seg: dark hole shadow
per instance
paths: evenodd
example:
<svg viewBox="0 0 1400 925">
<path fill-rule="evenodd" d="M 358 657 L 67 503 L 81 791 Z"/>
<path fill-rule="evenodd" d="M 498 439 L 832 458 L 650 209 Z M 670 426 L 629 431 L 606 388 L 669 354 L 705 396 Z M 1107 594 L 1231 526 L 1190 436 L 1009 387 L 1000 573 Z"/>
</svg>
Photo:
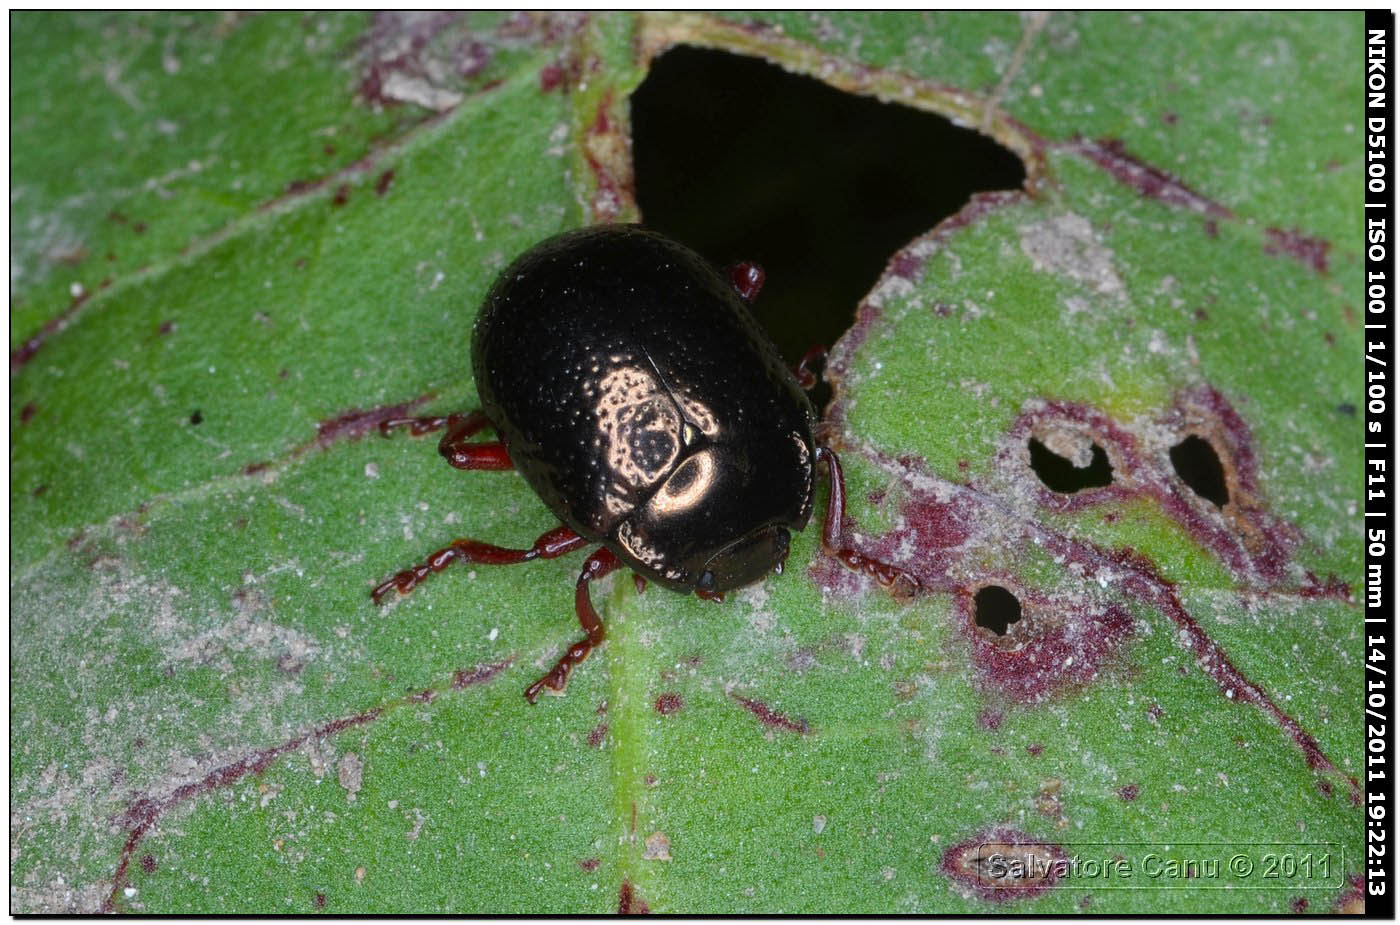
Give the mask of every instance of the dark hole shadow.
<svg viewBox="0 0 1400 925">
<path fill-rule="evenodd" d="M 1109 486 L 1112 482 L 1112 468 L 1103 448 L 1095 443 L 1092 448 L 1092 458 L 1089 465 L 1081 468 L 1076 466 L 1068 459 L 1050 450 L 1033 436 L 1028 443 L 1031 467 L 1044 484 L 1053 491 L 1068 494 L 1088 488 Z"/>
<path fill-rule="evenodd" d="M 1021 619 L 1021 606 L 1015 595 L 1002 586 L 989 585 L 980 589 L 974 596 L 974 621 L 977 626 L 987 629 L 999 636 L 1005 636 L 1010 626 Z"/>
<path fill-rule="evenodd" d="M 1178 476 L 1197 494 L 1222 508 L 1230 500 L 1223 466 L 1218 455 L 1210 442 L 1200 436 L 1192 434 L 1169 450 L 1170 460 Z"/>
<path fill-rule="evenodd" d="M 1024 165 L 1013 153 L 988 138 L 933 114 L 839 91 L 812 78 L 793 75 L 761 59 L 680 46 L 658 57 L 630 101 L 637 201 L 646 224 L 697 249 L 717 265 L 751 259 L 764 267 L 768 280 L 753 309 L 787 359 L 795 363 L 813 344 L 831 345 L 852 323 L 855 307 L 899 248 L 961 208 L 974 192 L 1020 188 L 1026 179 Z"/>
</svg>

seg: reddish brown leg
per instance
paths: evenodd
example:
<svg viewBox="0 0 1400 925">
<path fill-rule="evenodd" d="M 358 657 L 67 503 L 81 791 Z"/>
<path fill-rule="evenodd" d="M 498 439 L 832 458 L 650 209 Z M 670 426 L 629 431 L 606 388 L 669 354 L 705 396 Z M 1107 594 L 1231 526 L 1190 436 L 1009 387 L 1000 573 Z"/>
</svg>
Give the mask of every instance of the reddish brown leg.
<svg viewBox="0 0 1400 925">
<path fill-rule="evenodd" d="M 445 436 L 438 450 L 454 468 L 466 470 L 512 470 L 514 466 L 503 443 L 499 441 L 469 443 L 465 442 L 449 443 Z"/>
<path fill-rule="evenodd" d="M 514 468 L 503 443 L 499 441 L 471 443 L 468 439 L 490 423 L 480 410 L 466 415 L 452 415 L 447 422 L 447 430 L 439 444 L 439 453 L 454 467 L 460 469 L 508 470 Z"/>
<path fill-rule="evenodd" d="M 506 548 L 469 539 L 457 539 L 449 546 L 435 552 L 422 564 L 399 572 L 373 589 L 372 594 L 375 603 L 380 604 L 390 592 L 395 591 L 402 595 L 408 594 L 429 574 L 442 571 L 455 561 L 495 565 L 518 564 L 539 558 L 546 559 L 558 557 L 581 547 L 590 542 L 563 525 L 539 536 L 532 548 L 522 550 Z"/>
<path fill-rule="evenodd" d="M 465 414 L 455 414 L 447 416 L 404 417 L 383 421 L 380 425 L 381 434 L 388 435 L 393 429 L 408 428 L 413 436 L 419 436 L 442 429 L 447 429 L 439 444 L 439 453 L 453 466 L 458 469 L 509 470 L 514 468 L 503 443 L 499 441 L 481 442 L 468 442 L 470 438 L 490 423 L 480 410 Z"/>
<path fill-rule="evenodd" d="M 818 459 L 826 461 L 830 474 L 830 488 L 828 508 L 823 530 L 823 545 L 829 555 L 833 556 L 850 569 L 869 575 L 882 586 L 898 591 L 894 586 L 898 583 L 903 583 L 905 592 L 911 593 L 918 590 L 920 582 L 913 576 L 896 566 L 870 557 L 842 543 L 841 528 L 845 512 L 845 492 L 843 472 L 837 455 L 829 447 L 818 447 L 816 453 Z"/>
<path fill-rule="evenodd" d="M 800 386 L 805 390 L 810 390 L 817 384 L 817 378 L 811 367 L 819 361 L 824 363 L 827 355 L 827 348 L 822 345 L 815 345 L 802 356 L 795 368 L 794 372 Z"/>
<path fill-rule="evenodd" d="M 412 436 L 421 436 L 441 429 L 446 426 L 450 428 L 450 433 L 459 432 L 462 437 L 470 436 L 490 423 L 482 412 L 478 410 L 466 414 L 456 413 L 446 416 L 413 416 L 389 419 L 381 422 L 379 426 L 382 435 L 388 436 L 392 430 L 408 428 Z"/>
<path fill-rule="evenodd" d="M 763 286 L 766 277 L 762 268 L 756 263 L 748 261 L 740 261 L 726 267 L 725 272 L 731 284 L 744 302 L 751 303 L 756 299 Z"/>
<path fill-rule="evenodd" d="M 602 547 L 593 552 L 586 561 L 577 583 L 575 601 L 577 616 L 586 636 L 572 645 L 550 671 L 526 689 L 523 695 L 531 704 L 535 703 L 540 693 L 546 689 L 562 695 L 573 668 L 586 659 L 590 652 L 604 641 L 604 627 L 591 602 L 588 587 L 590 582 L 603 577 L 620 566 L 620 561 L 608 548 Z"/>
</svg>

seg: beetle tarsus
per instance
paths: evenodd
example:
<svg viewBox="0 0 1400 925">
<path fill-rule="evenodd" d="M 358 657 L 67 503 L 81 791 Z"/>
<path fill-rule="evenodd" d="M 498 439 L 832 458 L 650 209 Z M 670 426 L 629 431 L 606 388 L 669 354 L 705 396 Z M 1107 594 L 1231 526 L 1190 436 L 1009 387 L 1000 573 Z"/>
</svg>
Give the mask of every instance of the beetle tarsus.
<svg viewBox="0 0 1400 925">
<path fill-rule="evenodd" d="M 389 436 L 393 430 L 409 429 L 411 435 L 417 437 L 439 430 L 446 426 L 452 418 L 460 415 L 448 416 L 408 416 L 388 419 L 380 422 L 378 427 L 382 436 Z"/>
<path fill-rule="evenodd" d="M 740 261 L 726 267 L 725 272 L 731 284 L 742 300 L 746 303 L 754 302 L 762 288 L 766 278 L 766 274 L 760 265 L 751 261 Z"/>
<path fill-rule="evenodd" d="M 587 658 L 592 649 L 601 644 L 605 637 L 604 627 L 591 602 L 589 591 L 589 582 L 603 577 L 620 566 L 620 561 L 614 553 L 606 547 L 601 547 L 591 554 L 585 562 L 576 586 L 575 605 L 579 622 L 586 634 L 585 638 L 573 643 L 548 673 L 526 688 L 524 695 L 526 700 L 533 705 L 540 694 L 546 690 L 556 694 L 563 694 L 572 670 Z"/>
<path fill-rule="evenodd" d="M 817 376 L 812 367 L 818 362 L 825 364 L 828 352 L 827 348 L 823 345 L 818 344 L 810 348 L 799 361 L 794 369 L 794 373 L 800 386 L 805 390 L 811 390 L 817 383 Z"/>
<path fill-rule="evenodd" d="M 407 595 L 430 574 L 442 571 L 454 562 L 500 565 L 518 564 L 540 558 L 546 559 L 561 556 L 585 545 L 589 542 L 566 526 L 562 525 L 541 535 L 529 549 L 511 549 L 470 539 L 456 539 L 450 545 L 435 552 L 421 564 L 399 572 L 373 589 L 371 595 L 376 604 L 382 604 L 391 591 L 397 591 L 399 595 Z"/>
<path fill-rule="evenodd" d="M 446 427 L 448 432 L 443 439 L 444 443 L 451 441 L 456 442 L 471 436 L 490 424 L 484 413 L 480 409 L 465 413 L 454 413 L 444 416 L 407 416 L 388 419 L 380 422 L 379 427 L 381 434 L 387 436 L 394 430 L 409 429 L 411 435 L 417 437 L 440 430 Z"/>
<path fill-rule="evenodd" d="M 909 596 L 921 589 L 917 577 L 894 565 L 871 557 L 844 543 L 840 532 L 845 513 L 845 490 L 843 473 L 837 454 L 827 446 L 817 447 L 816 457 L 827 462 L 830 475 L 830 488 L 827 514 L 823 528 L 822 543 L 827 553 L 852 570 L 864 573 L 899 597 Z"/>
</svg>

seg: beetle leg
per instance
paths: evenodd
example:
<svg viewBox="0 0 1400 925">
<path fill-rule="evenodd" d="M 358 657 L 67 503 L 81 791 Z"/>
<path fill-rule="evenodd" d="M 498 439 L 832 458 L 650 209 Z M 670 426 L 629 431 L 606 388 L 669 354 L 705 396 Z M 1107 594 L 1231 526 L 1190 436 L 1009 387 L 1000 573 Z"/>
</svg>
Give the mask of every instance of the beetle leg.
<svg viewBox="0 0 1400 925">
<path fill-rule="evenodd" d="M 725 268 L 725 274 L 733 287 L 745 303 L 751 303 L 757 298 L 766 278 L 763 269 L 756 263 L 749 261 L 741 261 L 732 264 Z"/>
<path fill-rule="evenodd" d="M 424 563 L 402 571 L 375 587 L 370 594 L 376 603 L 380 605 L 393 590 L 405 596 L 431 573 L 442 571 L 455 561 L 496 565 L 517 564 L 540 558 L 546 559 L 558 557 L 586 545 L 588 541 L 569 528 L 562 525 L 541 535 L 531 548 L 522 550 L 506 548 L 469 539 L 457 539 L 449 546 L 434 552 Z"/>
<path fill-rule="evenodd" d="M 447 422 L 449 418 L 442 416 L 409 416 L 411 417 L 393 418 L 384 420 L 379 423 L 379 429 L 382 435 L 388 436 L 392 430 L 409 428 L 412 436 L 420 436 L 441 429 Z"/>
<path fill-rule="evenodd" d="M 379 427 L 382 434 L 387 436 L 394 429 L 409 428 L 412 436 L 419 436 L 439 430 L 446 426 L 450 428 L 449 433 L 459 434 L 463 437 L 470 436 L 489 424 L 488 420 L 482 412 L 478 410 L 466 414 L 456 413 L 445 416 L 412 416 L 388 419 L 380 422 Z"/>
<path fill-rule="evenodd" d="M 459 469 L 508 470 L 515 468 L 502 441 L 468 442 L 470 438 L 490 423 L 480 410 L 465 414 L 395 418 L 382 421 L 379 426 L 381 433 L 387 436 L 392 430 L 407 428 L 413 436 L 421 436 L 428 433 L 447 428 L 439 444 L 439 453 L 454 467 Z"/>
<path fill-rule="evenodd" d="M 613 552 L 605 547 L 600 547 L 586 560 L 576 586 L 575 605 L 579 621 L 586 634 L 585 638 L 575 642 L 557 662 L 550 671 L 528 687 L 523 695 L 533 705 L 544 688 L 562 695 L 573 668 L 586 659 L 590 652 L 604 641 L 604 627 L 591 602 L 588 587 L 590 582 L 603 577 L 619 567 L 621 563 Z"/>
<path fill-rule="evenodd" d="M 810 348 L 799 361 L 794 370 L 795 375 L 800 386 L 805 390 L 811 390 L 817 383 L 817 377 L 811 368 L 813 364 L 820 361 L 824 364 L 827 357 L 827 348 L 823 345 L 818 344 Z"/>
<path fill-rule="evenodd" d="M 515 467 L 503 443 L 499 441 L 468 443 L 448 443 L 446 436 L 438 450 L 453 467 L 464 470 L 510 470 Z"/>
<path fill-rule="evenodd" d="M 875 559 L 857 551 L 842 541 L 841 526 L 845 512 L 845 493 L 844 478 L 839 459 L 833 450 L 825 446 L 816 448 L 817 459 L 826 461 L 830 474 L 830 488 L 828 508 L 822 535 L 823 546 L 828 554 L 833 556 L 850 569 L 867 574 L 882 586 L 893 589 L 897 583 L 904 583 L 906 593 L 916 591 L 920 588 L 918 580 L 906 571 L 894 565 Z"/>
<path fill-rule="evenodd" d="M 514 468 L 503 442 L 499 441 L 472 443 L 468 439 L 489 423 L 482 411 L 475 411 L 466 415 L 452 415 L 447 422 L 447 430 L 439 444 L 439 453 L 454 467 L 460 469 L 508 470 Z"/>
</svg>

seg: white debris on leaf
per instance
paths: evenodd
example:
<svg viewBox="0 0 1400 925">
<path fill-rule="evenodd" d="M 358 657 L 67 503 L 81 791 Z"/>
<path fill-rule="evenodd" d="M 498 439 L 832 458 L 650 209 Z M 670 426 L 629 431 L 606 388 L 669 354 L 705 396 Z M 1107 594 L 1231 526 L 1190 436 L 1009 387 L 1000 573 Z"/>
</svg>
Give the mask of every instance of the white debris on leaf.
<svg viewBox="0 0 1400 925">
<path fill-rule="evenodd" d="M 447 89 L 433 86 L 424 79 L 410 76 L 394 70 L 385 79 L 380 92 L 384 97 L 402 102 L 411 103 L 438 111 L 450 109 L 459 104 L 463 98 L 461 94 Z"/>
<path fill-rule="evenodd" d="M 1021 247 L 1037 271 L 1054 273 L 1084 284 L 1100 294 L 1122 299 L 1125 295 L 1125 288 L 1113 265 L 1113 253 L 1097 239 L 1088 220 L 1078 214 L 1064 214 L 1045 221 L 1020 227 Z"/>
<path fill-rule="evenodd" d="M 356 795 L 362 786 L 363 776 L 363 763 L 360 757 L 354 752 L 347 752 L 341 758 L 337 766 L 337 774 L 339 782 L 346 792 L 347 802 L 354 803 Z"/>
<path fill-rule="evenodd" d="M 881 307 L 891 300 L 909 296 L 915 291 L 914 284 L 909 280 L 897 275 L 889 274 L 879 284 L 867 297 L 865 301 L 873 307 Z"/>
<path fill-rule="evenodd" d="M 643 860 L 650 860 L 671 861 L 670 848 L 670 842 L 668 836 L 661 832 L 655 832 L 645 839 L 646 848 L 642 856 Z"/>
</svg>

